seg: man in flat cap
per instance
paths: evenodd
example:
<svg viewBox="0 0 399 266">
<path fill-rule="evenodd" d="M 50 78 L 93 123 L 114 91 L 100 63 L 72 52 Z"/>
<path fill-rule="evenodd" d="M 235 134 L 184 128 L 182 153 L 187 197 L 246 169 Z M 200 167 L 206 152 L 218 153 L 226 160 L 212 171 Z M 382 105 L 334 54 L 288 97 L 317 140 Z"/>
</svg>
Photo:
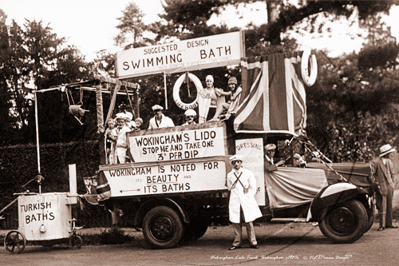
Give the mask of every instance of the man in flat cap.
<svg viewBox="0 0 399 266">
<path fill-rule="evenodd" d="M 229 250 L 233 250 L 241 247 L 242 243 L 242 223 L 245 223 L 249 242 L 251 248 L 258 248 L 253 223 L 254 220 L 263 216 L 255 199 L 255 195 L 257 190 L 255 176 L 250 170 L 242 168 L 243 155 L 235 155 L 229 158 L 233 167 L 232 171 L 227 174 L 227 185 L 230 192 L 229 211 L 229 218 L 232 224 L 235 234 L 235 238 L 233 243 Z"/>
<path fill-rule="evenodd" d="M 379 227 L 378 231 L 382 231 L 386 228 L 398 228 L 398 226 L 393 224 L 393 213 L 392 204 L 395 185 L 395 170 L 393 166 L 392 160 L 394 156 L 396 150 L 388 144 L 386 144 L 380 147 L 380 153 L 379 157 L 373 160 L 370 165 L 371 169 L 371 178 L 373 181 L 376 188 L 376 203 L 379 215 Z"/>
<path fill-rule="evenodd" d="M 270 143 L 264 146 L 264 167 L 266 171 L 275 171 L 277 170 L 277 166 L 279 166 L 285 163 L 285 161 L 283 160 L 278 161 L 276 164 L 274 156 L 275 155 L 276 145 L 272 143 Z"/>
<path fill-rule="evenodd" d="M 159 105 L 155 105 L 152 107 L 152 111 L 153 109 L 155 115 L 150 120 L 148 129 L 162 128 L 169 127 L 174 127 L 174 124 L 171 118 L 168 117 L 163 114 L 163 107 Z"/>
<path fill-rule="evenodd" d="M 185 111 L 185 118 L 186 122 L 183 124 L 184 126 L 187 125 L 191 125 L 196 124 L 194 120 L 197 114 L 196 114 L 195 110 L 191 109 L 189 109 Z"/>
</svg>

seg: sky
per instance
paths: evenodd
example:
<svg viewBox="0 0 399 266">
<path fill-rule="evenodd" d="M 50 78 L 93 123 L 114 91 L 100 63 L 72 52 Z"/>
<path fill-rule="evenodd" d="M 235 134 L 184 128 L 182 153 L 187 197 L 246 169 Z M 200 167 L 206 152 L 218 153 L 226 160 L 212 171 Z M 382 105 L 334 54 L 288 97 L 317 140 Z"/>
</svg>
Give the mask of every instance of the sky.
<svg viewBox="0 0 399 266">
<path fill-rule="evenodd" d="M 0 7 L 7 15 L 6 24 L 10 25 L 14 19 L 21 27 L 26 19 L 31 20 L 42 21 L 44 25 L 49 25 L 58 36 L 67 38 L 67 44 L 75 45 L 86 58 L 87 62 L 93 60 L 97 51 L 105 49 L 112 53 L 122 50 L 122 48 L 114 46 L 113 38 L 117 36 L 118 32 L 116 28 L 119 22 L 117 18 L 122 16 L 122 12 L 130 2 L 135 2 L 145 15 L 144 23 L 159 21 L 158 14 L 164 12 L 160 0 L 0 0 Z M 329 56 L 338 56 L 344 52 L 348 53 L 359 50 L 363 41 L 359 39 L 351 39 L 346 33 L 351 30 L 345 23 L 337 23 L 332 39 L 316 39 L 312 36 L 301 36 L 298 40 L 302 48 L 321 49 L 325 48 L 330 51 Z M 244 13 L 241 7 L 238 12 L 234 7 L 227 9 L 222 17 L 213 17 L 209 23 L 224 23 L 230 26 L 239 26 L 243 27 L 252 21 L 256 26 L 265 22 L 266 14 L 265 2 L 253 4 L 250 13 Z M 391 28 L 393 35 L 399 39 L 399 8 L 395 7 L 390 16 L 386 21 Z"/>
</svg>

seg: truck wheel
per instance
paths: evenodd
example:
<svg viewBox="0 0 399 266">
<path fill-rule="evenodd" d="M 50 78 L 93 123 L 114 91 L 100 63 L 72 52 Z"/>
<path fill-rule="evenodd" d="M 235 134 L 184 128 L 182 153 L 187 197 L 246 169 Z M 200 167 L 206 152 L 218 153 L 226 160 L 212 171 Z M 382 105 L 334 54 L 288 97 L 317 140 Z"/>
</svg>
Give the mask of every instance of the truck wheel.
<svg viewBox="0 0 399 266">
<path fill-rule="evenodd" d="M 367 212 L 365 208 L 358 200 L 353 199 L 349 201 L 342 203 L 338 205 L 334 206 L 328 210 L 326 214 L 322 220 L 319 224 L 320 229 L 324 236 L 330 238 L 333 242 L 340 243 L 351 243 L 359 239 L 364 233 L 368 223 L 368 217 Z"/>
<path fill-rule="evenodd" d="M 182 240 L 184 233 L 184 226 L 181 218 L 176 211 L 169 207 L 163 206 L 159 206 L 150 210 L 145 216 L 143 222 L 143 232 L 146 243 L 150 246 L 154 248 L 172 248 L 176 246 Z"/>
</svg>

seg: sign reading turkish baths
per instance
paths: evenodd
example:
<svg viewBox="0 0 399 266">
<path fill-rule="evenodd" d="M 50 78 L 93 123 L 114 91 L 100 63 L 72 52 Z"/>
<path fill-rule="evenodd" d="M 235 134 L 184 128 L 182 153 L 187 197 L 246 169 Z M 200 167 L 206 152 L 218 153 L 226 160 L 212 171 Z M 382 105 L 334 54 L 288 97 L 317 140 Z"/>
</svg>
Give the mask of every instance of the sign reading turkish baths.
<svg viewBox="0 0 399 266">
<path fill-rule="evenodd" d="M 258 204 L 259 205 L 263 206 L 266 204 L 265 201 L 264 170 L 263 149 L 263 142 L 262 138 L 256 138 L 254 139 L 244 139 L 236 140 L 236 153 L 244 156 L 243 163 L 243 167 L 250 170 L 254 173 L 256 179 L 257 189 L 257 193 L 255 194 L 255 198 Z"/>
<path fill-rule="evenodd" d="M 159 130 L 147 131 L 145 135 L 141 135 L 140 133 L 128 133 L 128 138 L 130 146 L 130 151 L 135 162 L 150 162 L 174 160 L 192 159 L 216 156 L 225 156 L 224 128 L 222 126 L 210 128 L 202 128 L 199 126 L 194 129 L 189 129 L 173 131 L 166 130 Z M 184 128 L 182 127 L 177 127 L 173 129 Z"/>
<path fill-rule="evenodd" d="M 174 162 L 162 162 L 140 163 L 117 165 L 106 165 L 100 166 L 100 170 L 103 170 L 111 189 L 111 197 L 130 196 L 155 194 L 191 192 L 211 190 L 226 190 L 225 180 L 226 174 L 226 158 L 222 156 L 216 157 L 204 158 L 196 160 L 182 160 Z"/>
<path fill-rule="evenodd" d="M 116 57 L 116 70 L 117 76 L 121 79 L 164 72 L 169 73 L 182 72 L 210 68 L 235 64 L 239 64 L 241 59 L 244 55 L 243 41 L 242 32 L 228 33 L 174 42 L 166 44 L 142 47 L 117 52 Z"/>
</svg>

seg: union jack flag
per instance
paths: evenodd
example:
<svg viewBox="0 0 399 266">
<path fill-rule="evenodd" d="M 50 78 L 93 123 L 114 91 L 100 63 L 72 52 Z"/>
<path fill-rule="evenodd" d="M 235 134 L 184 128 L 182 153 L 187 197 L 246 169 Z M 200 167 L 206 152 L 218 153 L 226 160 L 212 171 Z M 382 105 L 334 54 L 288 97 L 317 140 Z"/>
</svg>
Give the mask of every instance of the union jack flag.
<svg viewBox="0 0 399 266">
<path fill-rule="evenodd" d="M 250 58 L 244 58 L 241 60 L 242 74 L 242 90 L 241 101 L 236 113 L 234 124 L 235 131 L 239 133 L 287 133 L 297 135 L 303 134 L 306 124 L 306 94 L 303 82 L 300 73 L 300 65 L 301 59 L 298 53 L 283 54 L 282 53 Z"/>
</svg>

